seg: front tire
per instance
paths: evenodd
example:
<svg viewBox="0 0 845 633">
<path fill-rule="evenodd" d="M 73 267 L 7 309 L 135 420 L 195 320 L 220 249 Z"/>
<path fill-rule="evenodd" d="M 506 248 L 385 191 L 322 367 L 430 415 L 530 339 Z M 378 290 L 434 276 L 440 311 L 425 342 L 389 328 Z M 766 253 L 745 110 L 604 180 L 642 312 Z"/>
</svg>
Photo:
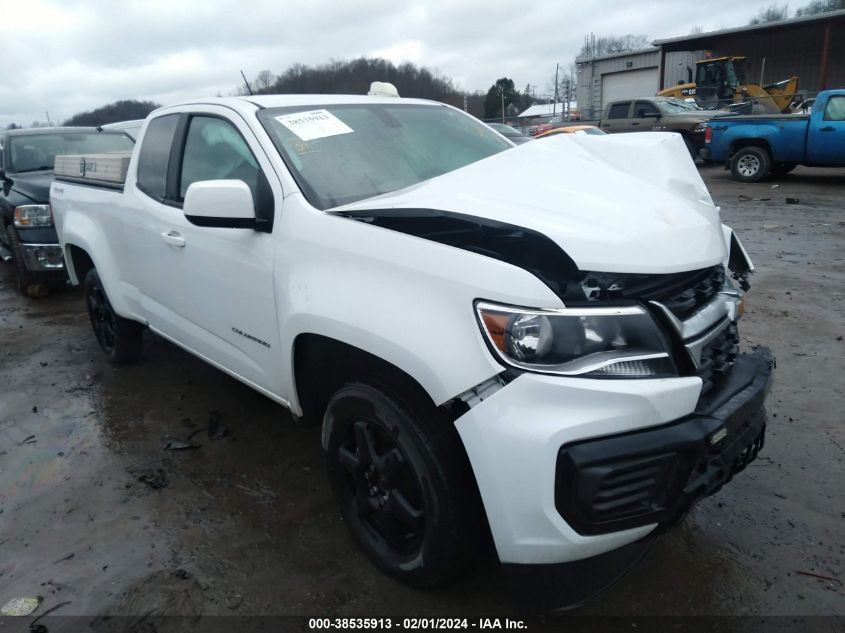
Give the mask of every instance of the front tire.
<svg viewBox="0 0 845 633">
<path fill-rule="evenodd" d="M 348 527 L 369 558 L 385 573 L 413 586 L 429 586 L 443 582 L 459 571 L 475 551 L 480 505 L 474 501 L 478 496 L 463 449 L 451 423 L 434 405 L 408 393 L 400 393 L 365 383 L 350 383 L 340 388 L 329 400 L 324 419 L 329 477 Z"/>
<path fill-rule="evenodd" d="M 110 362 L 114 364 L 130 364 L 138 361 L 141 355 L 143 326 L 139 323 L 119 316 L 114 311 L 108 299 L 97 271 L 92 268 L 87 274 L 84 284 L 84 292 L 89 316 L 97 341 Z"/>
<path fill-rule="evenodd" d="M 734 179 L 740 182 L 749 183 L 757 182 L 761 180 L 769 173 L 771 165 L 771 158 L 768 152 L 763 148 L 756 146 L 746 146 L 737 151 L 731 158 L 731 172 Z"/>
<path fill-rule="evenodd" d="M 18 289 L 22 295 L 34 298 L 43 298 L 49 295 L 50 290 L 47 284 L 36 280 L 32 273 L 27 269 L 19 236 L 14 226 L 10 223 L 6 228 L 7 241 L 12 255 L 12 262 L 14 269 L 15 278 Z"/>
</svg>

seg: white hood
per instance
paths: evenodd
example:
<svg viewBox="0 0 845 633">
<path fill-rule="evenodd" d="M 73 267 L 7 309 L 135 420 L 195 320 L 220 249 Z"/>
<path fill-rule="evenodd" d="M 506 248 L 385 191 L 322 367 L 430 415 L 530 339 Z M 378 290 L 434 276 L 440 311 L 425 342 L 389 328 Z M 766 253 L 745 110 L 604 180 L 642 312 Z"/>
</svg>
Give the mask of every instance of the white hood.
<svg viewBox="0 0 845 633">
<path fill-rule="evenodd" d="M 339 207 L 331 211 L 402 208 L 426 208 L 471 215 L 520 226 L 545 234 L 562 248 L 581 270 L 604 272 L 663 273 L 691 270 L 714 265 L 726 259 L 726 248 L 718 212 L 679 134 L 651 133 L 609 135 L 561 135 L 540 139 L 508 150 L 458 170 L 399 191 Z"/>
</svg>

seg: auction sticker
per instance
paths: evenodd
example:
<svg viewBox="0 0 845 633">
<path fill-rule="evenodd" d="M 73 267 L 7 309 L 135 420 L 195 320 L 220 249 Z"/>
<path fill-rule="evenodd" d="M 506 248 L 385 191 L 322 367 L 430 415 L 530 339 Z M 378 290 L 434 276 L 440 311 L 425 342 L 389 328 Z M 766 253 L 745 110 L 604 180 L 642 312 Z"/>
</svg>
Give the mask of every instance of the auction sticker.
<svg viewBox="0 0 845 633">
<path fill-rule="evenodd" d="M 308 141 L 338 135 L 350 133 L 355 131 L 325 109 L 309 111 L 277 116 L 276 120 L 290 130 L 303 141 Z"/>
</svg>

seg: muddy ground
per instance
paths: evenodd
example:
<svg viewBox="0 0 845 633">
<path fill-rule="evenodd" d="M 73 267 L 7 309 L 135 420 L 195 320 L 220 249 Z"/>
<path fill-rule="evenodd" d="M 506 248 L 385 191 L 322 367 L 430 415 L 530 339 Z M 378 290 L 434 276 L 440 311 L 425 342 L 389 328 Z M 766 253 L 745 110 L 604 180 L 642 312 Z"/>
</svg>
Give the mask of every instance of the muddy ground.
<svg viewBox="0 0 845 633">
<path fill-rule="evenodd" d="M 359 552 L 339 517 L 325 477 L 317 431 L 298 427 L 281 407 L 161 339 L 147 334 L 144 362 L 135 367 L 115 368 L 106 364 L 91 332 L 79 292 L 72 289 L 43 301 L 16 295 L 10 265 L 0 265 L 0 605 L 16 596 L 43 595 L 39 613 L 65 602 L 56 614 L 89 616 L 114 613 L 372 615 L 513 614 L 497 563 L 489 552 L 459 582 L 431 592 L 409 589 L 380 574 Z M 672 614 L 845 615 L 845 505 L 842 492 L 845 481 L 845 209 L 845 171 L 800 168 L 774 189 L 771 182 L 738 186 L 719 168 L 702 169 L 726 222 L 734 227 L 758 267 L 742 329 L 743 344 L 768 344 L 778 356 L 777 382 L 770 397 L 768 441 L 760 458 L 717 495 L 701 502 L 678 529 L 659 538 L 646 560 L 619 585 L 578 612 L 631 616 Z M 193 434 L 200 449 L 164 451 L 169 439 L 183 440 Z"/>
</svg>

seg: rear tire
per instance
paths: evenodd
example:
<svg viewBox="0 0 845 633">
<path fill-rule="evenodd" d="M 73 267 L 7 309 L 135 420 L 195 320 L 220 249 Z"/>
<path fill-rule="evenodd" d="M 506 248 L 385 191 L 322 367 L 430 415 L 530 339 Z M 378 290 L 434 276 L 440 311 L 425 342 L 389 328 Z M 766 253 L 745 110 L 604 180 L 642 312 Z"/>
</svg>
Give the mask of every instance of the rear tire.
<svg viewBox="0 0 845 633">
<path fill-rule="evenodd" d="M 329 477 L 348 527 L 368 557 L 385 573 L 413 586 L 429 586 L 443 582 L 462 569 L 476 550 L 479 525 L 483 525 L 477 493 L 467 459 L 451 421 L 431 403 L 411 392 L 360 382 L 346 384 L 336 391 L 329 401 L 324 418 L 324 435 L 327 439 L 327 462 Z"/>
<path fill-rule="evenodd" d="M 739 182 L 750 183 L 757 182 L 761 180 L 769 173 L 771 165 L 771 158 L 767 150 L 757 146 L 747 146 L 740 149 L 732 156 L 730 164 L 733 178 Z"/>
<path fill-rule="evenodd" d="M 87 274 L 84 284 L 84 292 L 89 316 L 97 341 L 111 364 L 130 364 L 138 361 L 141 356 L 143 325 L 137 322 L 121 317 L 115 313 L 107 297 L 100 278 L 96 270 L 92 268 Z"/>
</svg>

